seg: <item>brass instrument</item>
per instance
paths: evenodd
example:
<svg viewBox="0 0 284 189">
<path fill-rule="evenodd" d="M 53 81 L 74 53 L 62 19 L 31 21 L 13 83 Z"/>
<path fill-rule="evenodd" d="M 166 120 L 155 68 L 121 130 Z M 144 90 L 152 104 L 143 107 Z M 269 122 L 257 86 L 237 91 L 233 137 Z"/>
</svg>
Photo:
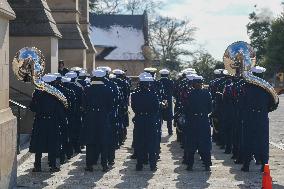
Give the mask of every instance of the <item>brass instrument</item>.
<svg viewBox="0 0 284 189">
<path fill-rule="evenodd" d="M 38 90 L 44 91 L 56 97 L 59 101 L 63 103 L 66 108 L 68 108 L 68 104 L 67 99 L 59 90 L 52 86 L 42 81 L 41 78 L 44 72 L 45 66 L 45 60 L 40 50 L 34 47 L 24 47 L 16 53 L 16 55 L 13 60 L 12 65 L 12 69 L 18 80 L 26 82 L 32 82 Z"/>
<path fill-rule="evenodd" d="M 252 74 L 251 69 L 253 67 L 256 65 L 256 54 L 253 48 L 247 43 L 242 41 L 239 41 L 229 45 L 224 54 L 223 61 L 224 61 L 225 69 L 228 70 L 229 74 L 233 76 L 239 76 L 244 78 L 246 82 L 256 85 L 262 88 L 270 94 L 273 99 L 274 104 L 272 108 L 270 109 L 274 109 L 278 106 L 279 102 L 279 98 L 276 92 L 272 86 L 266 81 Z"/>
</svg>

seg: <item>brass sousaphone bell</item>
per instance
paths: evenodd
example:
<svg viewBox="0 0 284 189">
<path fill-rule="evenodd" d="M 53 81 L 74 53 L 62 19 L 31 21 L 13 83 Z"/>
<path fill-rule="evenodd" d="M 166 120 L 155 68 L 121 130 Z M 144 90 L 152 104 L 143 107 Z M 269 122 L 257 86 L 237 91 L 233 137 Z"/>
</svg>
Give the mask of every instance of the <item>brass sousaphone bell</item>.
<svg viewBox="0 0 284 189">
<path fill-rule="evenodd" d="M 245 81 L 254 85 L 256 85 L 262 88 L 270 94 L 274 102 L 270 109 L 272 111 L 276 109 L 279 103 L 279 98 L 276 92 L 272 86 L 266 81 L 252 74 L 251 69 L 252 68 L 257 65 L 256 64 L 256 54 L 253 48 L 247 43 L 242 41 L 239 41 L 229 45 L 224 54 L 223 59 L 225 67 L 228 71 L 230 75 L 235 76 L 243 77 Z"/>
<path fill-rule="evenodd" d="M 45 60 L 43 55 L 40 50 L 34 47 L 24 47 L 17 52 L 16 55 L 13 60 L 12 64 L 12 68 L 14 73 L 18 80 L 25 82 L 32 82 L 38 90 L 44 91 L 54 96 L 63 103 L 66 108 L 68 107 L 67 99 L 66 98 L 59 90 L 52 86 L 43 82 L 41 78 L 44 72 L 45 66 Z"/>
</svg>

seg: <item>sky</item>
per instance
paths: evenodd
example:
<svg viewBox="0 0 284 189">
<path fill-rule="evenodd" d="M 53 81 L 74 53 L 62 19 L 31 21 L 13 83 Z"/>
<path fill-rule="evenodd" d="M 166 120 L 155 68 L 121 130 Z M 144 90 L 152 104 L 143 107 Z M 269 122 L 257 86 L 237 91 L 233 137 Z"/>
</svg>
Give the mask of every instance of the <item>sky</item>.
<svg viewBox="0 0 284 189">
<path fill-rule="evenodd" d="M 217 59 L 222 61 L 223 54 L 227 47 L 232 43 L 236 41 L 244 41 L 249 42 L 249 38 L 247 34 L 246 26 L 249 21 L 248 14 L 254 11 L 259 12 L 264 9 L 266 13 L 275 17 L 279 16 L 283 8 L 281 5 L 281 0 L 161 0 L 165 3 L 160 13 L 165 16 L 180 18 L 188 18 L 194 27 L 198 27 L 195 33 L 196 45 L 192 46 L 192 48 L 198 48 L 200 45 Z"/>
</svg>

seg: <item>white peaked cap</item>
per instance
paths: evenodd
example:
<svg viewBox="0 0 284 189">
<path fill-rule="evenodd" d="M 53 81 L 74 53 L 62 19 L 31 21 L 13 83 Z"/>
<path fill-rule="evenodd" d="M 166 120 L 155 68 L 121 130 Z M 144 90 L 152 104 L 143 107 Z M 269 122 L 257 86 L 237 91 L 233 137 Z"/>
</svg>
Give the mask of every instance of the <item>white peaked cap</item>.
<svg viewBox="0 0 284 189">
<path fill-rule="evenodd" d="M 59 73 L 53 73 L 53 75 L 55 75 L 57 77 L 61 77 L 63 76 Z"/>
<path fill-rule="evenodd" d="M 77 77 L 77 73 L 73 71 L 71 71 L 67 73 L 66 72 L 65 76 L 72 79 Z"/>
<path fill-rule="evenodd" d="M 215 71 L 214 69 L 214 74 L 218 75 L 222 73 L 223 69 L 216 69 Z"/>
<path fill-rule="evenodd" d="M 71 82 L 71 78 L 65 77 L 65 76 L 61 78 L 61 80 L 64 84 L 65 83 Z"/>
<path fill-rule="evenodd" d="M 264 73 L 266 70 L 266 68 L 260 66 L 256 66 L 256 67 L 251 68 L 251 71 L 254 73 Z"/>
<path fill-rule="evenodd" d="M 123 70 L 119 69 L 116 69 L 112 71 L 113 73 L 114 74 L 119 75 L 123 75 L 125 72 Z"/>
<path fill-rule="evenodd" d="M 116 78 L 116 75 L 115 74 L 111 74 L 110 73 L 109 78 L 112 79 Z"/>
<path fill-rule="evenodd" d="M 74 71 L 81 71 L 83 69 L 79 67 L 73 67 L 69 70 Z"/>
<path fill-rule="evenodd" d="M 196 74 L 197 73 L 195 69 L 191 68 L 189 68 L 182 70 L 182 73 L 185 74 Z"/>
<path fill-rule="evenodd" d="M 152 72 L 150 73 L 155 72 L 157 71 L 157 69 L 152 67 L 148 67 L 144 69 L 144 71 L 148 72 Z"/>
<path fill-rule="evenodd" d="M 139 80 L 142 81 L 146 81 L 150 82 L 154 81 L 154 79 L 151 74 L 150 74 L 146 72 L 142 73 L 139 75 Z"/>
<path fill-rule="evenodd" d="M 203 77 L 198 75 L 195 75 L 193 79 L 194 80 L 203 80 Z"/>
<path fill-rule="evenodd" d="M 42 77 L 42 81 L 46 82 L 44 83 L 49 83 L 55 81 L 57 78 L 57 76 L 52 74 L 46 74 Z"/>
<path fill-rule="evenodd" d="M 199 75 L 196 74 L 187 74 L 186 76 L 188 80 L 192 81 L 192 79 L 193 81 L 195 77 Z"/>
<path fill-rule="evenodd" d="M 223 70 L 222 74 L 223 73 L 225 75 L 229 75 L 229 74 L 228 70 Z"/>
<path fill-rule="evenodd" d="M 163 69 L 159 71 L 160 74 L 165 75 L 169 75 L 170 73 L 170 71 L 166 69 Z"/>
<path fill-rule="evenodd" d="M 87 76 L 87 71 L 83 69 L 79 71 L 79 76 Z"/>
<path fill-rule="evenodd" d="M 96 70 L 103 70 L 107 72 L 111 72 L 112 69 L 110 67 L 106 66 L 101 66 L 96 68 L 98 69 Z"/>
<path fill-rule="evenodd" d="M 95 77 L 101 78 L 106 76 L 106 70 L 98 69 L 92 71 L 92 75 Z"/>
</svg>

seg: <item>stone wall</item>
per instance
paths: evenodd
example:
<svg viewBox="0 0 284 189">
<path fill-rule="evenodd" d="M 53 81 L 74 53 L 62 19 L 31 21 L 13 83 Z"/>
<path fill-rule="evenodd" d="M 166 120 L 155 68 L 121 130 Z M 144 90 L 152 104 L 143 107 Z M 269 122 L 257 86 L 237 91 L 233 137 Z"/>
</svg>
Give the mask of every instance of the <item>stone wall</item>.
<svg viewBox="0 0 284 189">
<path fill-rule="evenodd" d="M 17 135 L 16 120 L 11 111 L 9 107 L 9 20 L 14 19 L 15 15 L 6 0 L 1 0 L 0 7 L 0 189 L 13 188 L 16 184 L 16 172 L 17 168 L 16 157 L 16 143 Z"/>
</svg>

